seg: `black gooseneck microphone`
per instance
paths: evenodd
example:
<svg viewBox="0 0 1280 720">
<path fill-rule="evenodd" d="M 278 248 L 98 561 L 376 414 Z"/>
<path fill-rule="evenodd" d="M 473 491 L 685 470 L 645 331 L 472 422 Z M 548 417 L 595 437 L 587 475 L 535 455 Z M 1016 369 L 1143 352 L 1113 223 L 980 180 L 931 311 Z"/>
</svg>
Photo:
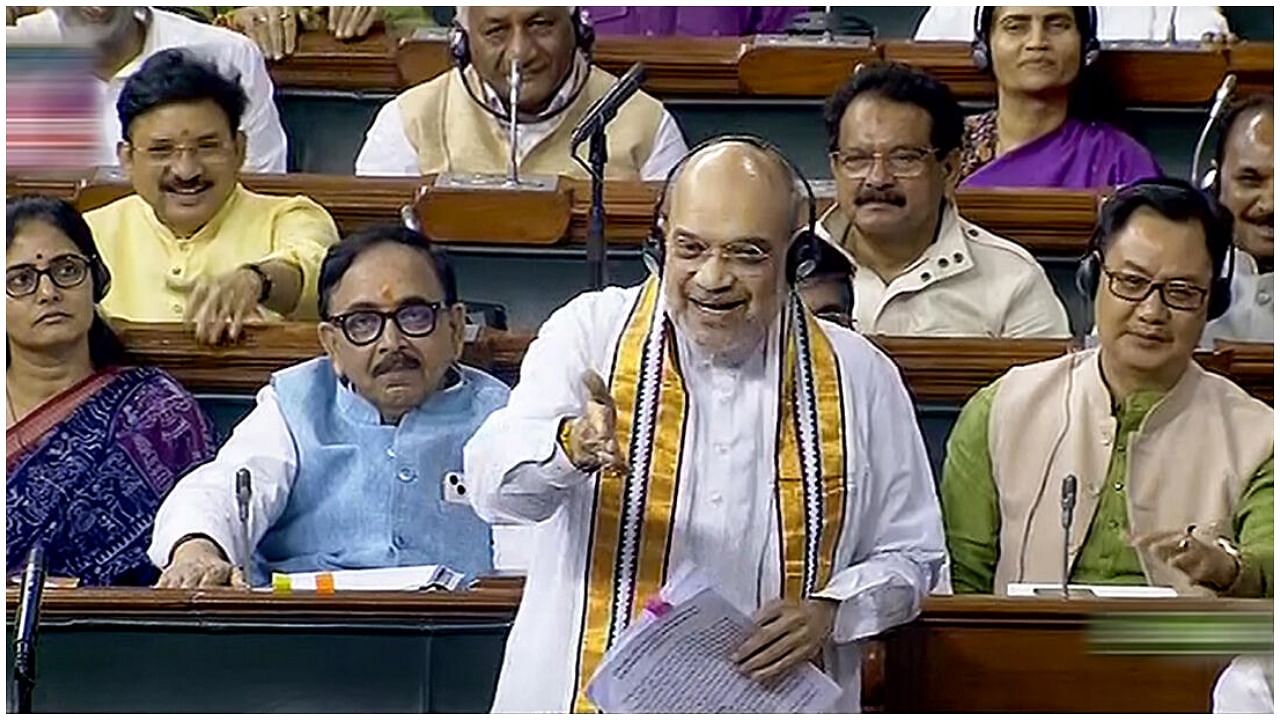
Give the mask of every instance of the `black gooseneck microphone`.
<svg viewBox="0 0 1280 720">
<path fill-rule="evenodd" d="M 40 606 L 47 568 L 43 543 L 37 539 L 28 553 L 23 573 L 20 603 L 18 608 L 14 646 L 14 691 L 17 699 L 16 708 L 17 713 L 32 713 L 32 699 L 35 683 L 35 654 Z"/>
<path fill-rule="evenodd" d="M 1062 561 L 1061 590 L 1064 599 L 1070 595 L 1068 589 L 1070 565 L 1069 559 L 1070 545 L 1070 534 L 1077 498 L 1077 490 L 1078 482 L 1075 474 L 1069 474 L 1062 480 L 1061 500 L 1062 515 L 1061 519 L 1063 530 Z"/>
</svg>

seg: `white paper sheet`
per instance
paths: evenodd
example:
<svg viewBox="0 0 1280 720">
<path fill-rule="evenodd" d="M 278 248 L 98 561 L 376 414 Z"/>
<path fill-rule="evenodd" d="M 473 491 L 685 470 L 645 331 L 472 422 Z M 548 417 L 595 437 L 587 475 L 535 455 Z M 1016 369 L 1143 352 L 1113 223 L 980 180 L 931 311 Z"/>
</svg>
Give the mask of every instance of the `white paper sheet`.
<svg viewBox="0 0 1280 720">
<path fill-rule="evenodd" d="M 703 589 L 687 599 L 677 600 L 662 616 L 647 618 L 632 626 L 609 652 L 587 688 L 587 696 L 605 713 L 813 713 L 828 711 L 839 697 L 840 687 L 809 662 L 768 683 L 760 683 L 739 672 L 729 657 L 751 635 L 752 622 L 712 589 Z"/>
<path fill-rule="evenodd" d="M 1070 584 L 1069 593 L 1072 598 L 1091 595 L 1098 598 L 1154 598 L 1177 597 L 1178 593 L 1174 588 L 1161 586 L 1093 585 L 1084 585 Z M 1062 585 L 1054 583 L 1009 583 L 1006 594 L 1010 597 L 1053 597 L 1055 593 L 1060 597 Z"/>
<path fill-rule="evenodd" d="M 334 591 L 414 591 L 434 586 L 444 590 L 455 590 L 464 576 L 439 564 L 418 566 L 327 571 L 285 574 L 287 589 L 291 591 L 313 591 L 317 589 L 317 578 L 322 575 L 332 576 Z M 271 591 L 277 584 L 273 575 L 273 584 L 260 590 Z"/>
</svg>

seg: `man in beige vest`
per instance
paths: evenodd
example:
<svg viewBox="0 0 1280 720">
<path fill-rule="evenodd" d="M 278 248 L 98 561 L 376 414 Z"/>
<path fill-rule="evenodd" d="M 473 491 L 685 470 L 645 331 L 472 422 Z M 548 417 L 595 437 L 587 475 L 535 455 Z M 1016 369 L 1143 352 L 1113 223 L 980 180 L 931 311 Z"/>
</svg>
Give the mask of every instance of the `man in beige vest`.
<svg viewBox="0 0 1280 720">
<path fill-rule="evenodd" d="M 854 266 L 855 318 L 858 330 L 864 334 L 1005 337 L 1068 336 L 1068 318 L 1043 268 L 1024 248 L 961 218 L 952 199 L 963 123 L 962 111 L 944 84 L 923 72 L 900 64 L 881 63 L 860 68 L 828 102 L 826 117 L 831 164 L 838 200 L 821 220 L 819 231 L 845 252 Z"/>
<path fill-rule="evenodd" d="M 569 135 L 591 106 L 610 89 L 616 78 L 589 63 L 593 35 L 588 17 L 579 9 L 560 6 L 460 6 L 450 50 L 456 68 L 404 92 L 380 109 L 356 161 L 356 175 L 418 175 L 444 172 L 506 174 L 510 160 L 507 102 L 511 64 L 516 62 L 522 73 L 518 111 L 520 125 L 516 151 L 518 167 L 523 174 L 560 175 L 586 179 L 585 169 L 573 159 Z M 606 178 L 624 180 L 662 180 L 687 149 L 677 123 L 655 98 L 639 91 L 623 105 L 608 127 L 608 160 Z"/>
<path fill-rule="evenodd" d="M 1078 479 L 1077 501 L 1068 538 L 1071 583 L 1172 586 L 1182 594 L 1214 594 L 1253 597 L 1273 595 L 1273 410 L 1222 376 L 1204 371 L 1191 358 L 1207 319 L 1221 313 L 1229 301 L 1229 280 L 1220 276 L 1232 240 L 1231 218 L 1208 196 L 1181 180 L 1150 180 L 1123 188 L 1102 207 L 1091 254 L 1081 263 L 1081 288 L 1093 295 L 1100 348 L 1013 369 L 969 400 L 948 442 L 941 493 L 955 591 L 1005 594 L 1010 583 L 1059 583 L 1062 579 L 1062 488 L 1068 475 Z"/>
</svg>

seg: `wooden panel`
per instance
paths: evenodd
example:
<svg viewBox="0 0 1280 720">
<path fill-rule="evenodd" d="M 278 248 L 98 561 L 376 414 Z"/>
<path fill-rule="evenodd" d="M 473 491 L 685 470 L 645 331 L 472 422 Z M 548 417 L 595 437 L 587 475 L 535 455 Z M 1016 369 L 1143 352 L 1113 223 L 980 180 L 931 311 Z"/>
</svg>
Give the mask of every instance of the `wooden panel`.
<svg viewBox="0 0 1280 720">
<path fill-rule="evenodd" d="M 427 178 L 414 203 L 413 209 L 422 230 L 428 237 L 447 243 L 491 243 L 496 239 L 518 245 L 549 245 L 557 243 L 566 236 L 570 224 L 571 204 L 570 191 L 558 181 L 555 187 L 547 190 L 506 189 L 495 191 L 435 187 L 433 178 Z"/>
<path fill-rule="evenodd" d="M 396 40 L 380 31 L 376 31 L 362 39 L 355 41 L 341 41 L 324 32 L 308 32 L 300 34 L 298 48 L 293 55 L 278 61 L 268 61 L 269 70 L 276 88 L 301 88 L 319 90 L 373 91 L 396 91 L 406 86 L 394 61 Z"/>
<path fill-rule="evenodd" d="M 1119 100 L 1126 105 L 1194 105 L 1208 102 L 1226 71 L 1226 56 L 1217 48 L 1163 50 L 1157 47 L 1152 49 L 1106 49 L 1099 60 L 1101 72 L 1119 95 Z M 885 43 L 883 53 L 886 59 L 908 63 L 930 72 L 946 83 L 960 99 L 988 99 L 994 96 L 994 84 L 990 75 L 978 70 L 972 61 L 970 47 L 967 43 L 890 41 Z"/>
<path fill-rule="evenodd" d="M 313 324 L 289 323 L 249 328 L 241 345 L 210 347 L 194 344 L 189 329 L 178 323 L 146 324 L 119 322 L 115 325 L 135 362 L 164 368 L 193 390 L 253 393 L 266 382 L 271 372 L 322 354 Z M 901 369 L 905 381 L 916 402 L 960 403 L 1013 367 L 1060 356 L 1069 346 L 1068 340 L 997 340 L 977 338 L 915 338 L 874 336 L 870 339 L 884 349 Z M 1197 358 L 1209 369 L 1225 374 L 1268 403 L 1272 400 L 1271 377 L 1274 349 L 1268 344 L 1238 344 L 1217 353 L 1198 353 Z M 515 377 L 532 336 L 527 332 L 486 331 L 464 349 L 464 361 L 506 377 Z"/>
<path fill-rule="evenodd" d="M 859 64 L 876 61 L 880 56 L 879 48 L 872 46 L 864 47 L 836 44 L 824 46 L 815 43 L 801 46 L 752 45 L 742 57 L 739 70 L 744 94 L 759 96 L 826 98 L 845 82 Z"/>
<path fill-rule="evenodd" d="M 598 38 L 594 59 L 595 63 L 610 73 L 620 76 L 635 62 L 642 61 L 648 70 L 643 87 L 649 93 L 665 97 L 679 95 L 735 95 L 739 93 L 738 62 L 743 46 L 742 40 L 735 38 L 703 38 L 692 40 L 688 38 L 666 37 L 643 38 L 616 36 Z M 452 68 L 444 39 L 410 39 L 401 44 L 395 54 L 395 64 L 407 87 L 429 80 Z"/>
<path fill-rule="evenodd" d="M 41 621 L 138 618 L 158 622 L 166 620 L 220 622 L 255 620 L 297 623 L 327 619 L 357 622 L 362 620 L 376 623 L 400 619 L 463 622 L 500 622 L 512 620 L 522 594 L 522 583 L 485 584 L 483 578 L 475 590 L 455 592 L 346 592 L 330 595 L 302 592 L 284 594 L 251 592 L 226 588 L 191 590 L 136 588 L 95 588 L 49 589 L 44 592 L 41 607 Z M 18 591 L 10 587 L 7 591 L 7 614 L 12 619 L 18 599 Z"/>
<path fill-rule="evenodd" d="M 1035 255 L 1083 255 L 1095 219 L 1098 195 L 1086 191 L 965 189 L 956 194 L 964 217 L 1025 246 Z M 327 208 L 344 234 L 378 223 L 400 223 L 402 208 L 412 203 L 418 190 L 427 180 L 408 178 L 374 178 L 303 174 L 281 175 L 246 175 L 241 179 L 248 189 L 271 194 L 306 194 Z M 517 208 L 502 190 L 475 190 L 449 197 L 449 231 L 472 242 L 482 238 L 491 243 L 536 244 L 532 236 L 545 237 L 549 228 L 564 228 L 562 197 L 551 203 L 536 203 Z M 605 189 L 607 238 L 612 245 L 637 247 L 649 230 L 660 183 L 609 182 Z M 106 182 L 88 181 L 77 191 L 74 176 L 58 178 L 9 178 L 9 192 L 47 189 L 74 201 L 83 212 L 129 194 L 130 188 L 118 180 Z M 586 241 L 591 192 L 588 181 L 563 178 L 559 180 L 571 203 L 566 239 L 577 244 Z M 530 226 L 503 236 L 495 219 L 518 217 Z M 834 201 L 829 197 L 818 197 L 819 213 Z"/>
<path fill-rule="evenodd" d="M 1090 646 L 1088 636 L 1091 620 L 1115 613 L 1180 613 L 1185 612 L 1272 613 L 1272 602 L 1256 600 L 1118 600 L 998 599 L 987 596 L 929 597 L 918 620 L 885 635 L 885 711 L 890 712 L 1208 712 L 1213 681 L 1228 658 L 1208 656 L 1172 657 L 1097 654 Z"/>
<path fill-rule="evenodd" d="M 1237 96 L 1257 93 L 1273 93 L 1274 81 L 1274 48 L 1272 43 L 1241 42 L 1228 48 L 1226 52 L 1228 71 L 1237 75 Z"/>
</svg>

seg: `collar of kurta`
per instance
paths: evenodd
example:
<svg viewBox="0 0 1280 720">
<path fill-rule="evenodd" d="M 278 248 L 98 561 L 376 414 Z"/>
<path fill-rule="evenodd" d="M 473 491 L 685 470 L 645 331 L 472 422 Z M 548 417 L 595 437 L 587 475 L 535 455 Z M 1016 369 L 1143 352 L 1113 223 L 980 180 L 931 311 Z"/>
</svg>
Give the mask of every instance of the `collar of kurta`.
<svg viewBox="0 0 1280 720">
<path fill-rule="evenodd" d="M 206 224 L 191 235 L 186 237 L 179 237 L 167 226 L 157 216 L 153 207 L 148 204 L 144 215 L 157 236 L 168 242 L 178 242 L 201 243 L 215 238 L 229 217 L 241 204 L 241 200 L 248 192 L 241 184 L 237 182 L 231 194 L 223 205 Z"/>
<path fill-rule="evenodd" d="M 925 286 L 959 275 L 973 268 L 974 263 L 969 243 L 971 238 L 976 238 L 981 231 L 961 217 L 954 202 L 948 201 L 943 206 L 935 239 L 916 260 L 909 265 L 899 278 L 915 276 L 914 280 Z M 837 203 L 831 205 L 818 222 L 820 236 L 843 254 L 856 271 L 858 264 L 852 252 L 842 244 L 852 230 L 851 221 Z"/>
<path fill-rule="evenodd" d="M 579 95 L 579 89 L 586 83 L 591 70 L 591 65 L 583 53 L 575 51 L 574 59 L 569 72 L 546 109 L 540 113 L 550 115 L 543 121 L 526 123 L 521 119 L 521 125 L 536 129 L 548 129 L 556 127 L 564 116 L 564 111 Z M 505 119 L 509 116 L 505 98 L 481 78 L 473 64 L 465 69 L 463 82 L 471 87 L 480 86 L 486 106 L 498 116 L 494 118 L 500 127 L 506 128 L 508 124 Z"/>
</svg>

